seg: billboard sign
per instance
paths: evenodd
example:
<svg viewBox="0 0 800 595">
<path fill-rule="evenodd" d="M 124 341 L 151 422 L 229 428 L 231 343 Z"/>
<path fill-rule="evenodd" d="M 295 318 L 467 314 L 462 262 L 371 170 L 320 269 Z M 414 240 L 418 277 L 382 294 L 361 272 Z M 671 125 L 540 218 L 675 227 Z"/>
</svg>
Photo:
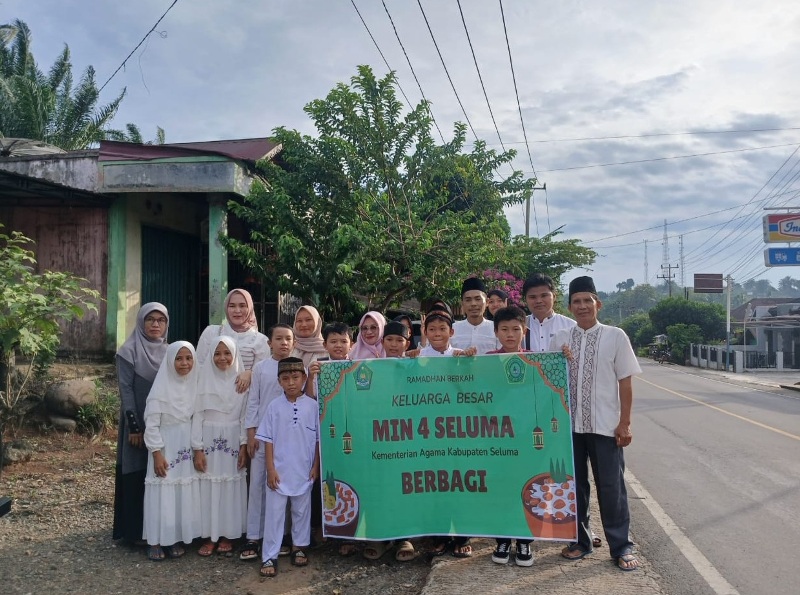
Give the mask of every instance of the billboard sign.
<svg viewBox="0 0 800 595">
<path fill-rule="evenodd" d="M 723 293 L 723 274 L 694 274 L 694 293 Z"/>
<path fill-rule="evenodd" d="M 765 263 L 766 267 L 785 266 L 800 266 L 800 248 L 769 248 L 764 251 Z"/>
<path fill-rule="evenodd" d="M 764 240 L 766 243 L 787 242 L 796 242 L 800 241 L 800 213 L 783 213 L 779 214 L 768 214 L 763 217 L 763 226 Z"/>
</svg>

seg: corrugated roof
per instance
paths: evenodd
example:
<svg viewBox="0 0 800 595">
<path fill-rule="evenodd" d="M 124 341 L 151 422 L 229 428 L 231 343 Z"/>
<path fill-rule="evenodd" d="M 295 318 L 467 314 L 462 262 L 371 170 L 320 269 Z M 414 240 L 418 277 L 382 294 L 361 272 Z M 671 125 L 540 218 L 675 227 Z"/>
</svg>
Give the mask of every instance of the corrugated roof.
<svg viewBox="0 0 800 595">
<path fill-rule="evenodd" d="M 279 152 L 281 146 L 268 138 L 254 138 L 250 139 L 241 139 L 168 144 L 160 145 L 150 145 L 113 141 L 100 141 L 99 161 L 123 161 L 130 160 L 135 161 L 182 157 L 192 157 L 208 155 L 218 155 L 234 159 L 253 163 L 259 160 L 272 157 Z"/>
</svg>

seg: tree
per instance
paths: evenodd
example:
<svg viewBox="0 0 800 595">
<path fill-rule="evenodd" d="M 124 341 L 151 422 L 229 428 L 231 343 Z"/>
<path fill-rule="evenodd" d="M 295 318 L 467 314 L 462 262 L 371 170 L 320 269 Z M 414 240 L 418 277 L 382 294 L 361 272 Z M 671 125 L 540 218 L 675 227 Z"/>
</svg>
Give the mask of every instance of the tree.
<svg viewBox="0 0 800 595">
<path fill-rule="evenodd" d="M 562 283 L 561 278 L 566 272 L 575 268 L 585 268 L 594 263 L 597 253 L 592 249 L 582 245 L 578 239 L 556 240 L 563 232 L 560 227 L 541 237 L 514 236 L 502 256 L 503 264 L 498 266 L 506 269 L 511 273 L 524 279 L 537 272 L 547 274 L 558 284 Z"/>
<path fill-rule="evenodd" d="M 84 280 L 68 273 L 47 271 L 37 274 L 33 272 L 36 262 L 34 253 L 24 247 L 32 241 L 19 232 L 13 231 L 10 236 L 0 232 L 0 430 L 7 419 L 11 416 L 22 397 L 27 376 L 18 384 L 13 382 L 14 356 L 16 351 L 31 359 L 28 375 L 33 367 L 33 360 L 46 354 L 54 354 L 59 342 L 59 321 L 67 321 L 83 315 L 85 308 L 96 311 L 93 301 L 100 297 L 97 291 L 83 287 Z"/>
<path fill-rule="evenodd" d="M 670 325 L 666 330 L 667 337 L 670 344 L 673 360 L 677 363 L 683 364 L 688 359 L 690 344 L 698 344 L 703 342 L 704 338 L 700 326 L 693 324 L 686 324 L 681 323 Z"/>
<path fill-rule="evenodd" d="M 635 348 L 646 346 L 651 343 L 655 334 L 653 326 L 648 315 L 644 313 L 637 313 L 627 318 L 619 325 L 627 334 L 632 344 Z"/>
<path fill-rule="evenodd" d="M 313 137 L 283 128 L 275 129 L 274 140 L 283 146 L 278 162 L 259 164 L 264 182 L 256 184 L 242 204 L 231 203 L 230 209 L 251 226 L 251 244 L 223 239 L 231 254 L 283 290 L 317 305 L 324 316 L 340 318 L 360 310 L 359 297 L 381 310 L 410 297 L 427 297 L 435 292 L 451 298 L 457 296 L 461 280 L 473 272 L 493 267 L 506 253 L 510 231 L 502 209 L 529 197 L 536 180 L 524 180 L 520 171 L 496 181 L 495 171 L 512 160 L 515 152 L 497 153 L 478 141 L 470 152 L 464 152 L 465 126 L 456 123 L 453 140 L 438 146 L 433 139 L 431 114 L 424 101 L 406 113 L 395 95 L 395 74 L 377 79 L 369 67 L 361 66 L 349 85 L 339 84 L 324 98 L 304 106 L 318 133 Z"/>
<path fill-rule="evenodd" d="M 98 105 L 100 92 L 95 81 L 95 71 L 91 65 L 86 68 L 75 87 L 69 48 L 66 44 L 46 75 L 39 69 L 31 51 L 32 34 L 27 25 L 20 20 L 0 26 L 0 137 L 24 138 L 43 141 L 66 150 L 84 149 L 104 139 L 127 140 L 125 132 L 108 129 L 125 95 L 125 89 L 108 104 Z M 128 125 L 127 135 L 133 125 Z"/>
<path fill-rule="evenodd" d="M 668 327 L 676 324 L 697 325 L 700 329 L 702 340 L 707 341 L 725 338 L 726 312 L 722 305 L 687 301 L 682 298 L 668 298 L 658 303 L 654 308 L 649 311 L 649 316 L 657 334 L 667 334 Z"/>
</svg>

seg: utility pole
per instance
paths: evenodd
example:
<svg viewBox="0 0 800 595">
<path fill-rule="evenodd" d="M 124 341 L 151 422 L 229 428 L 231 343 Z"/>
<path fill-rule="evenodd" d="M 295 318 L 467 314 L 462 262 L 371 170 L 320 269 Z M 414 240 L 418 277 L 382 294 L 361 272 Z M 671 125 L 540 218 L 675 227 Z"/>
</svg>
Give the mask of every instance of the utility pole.
<svg viewBox="0 0 800 595">
<path fill-rule="evenodd" d="M 649 284 L 648 258 L 648 251 L 647 240 L 644 240 L 644 284 Z"/>
<path fill-rule="evenodd" d="M 731 298 L 733 278 L 729 274 L 726 278 L 727 284 L 727 303 L 726 326 L 726 350 L 725 359 L 726 371 L 729 371 L 730 361 L 730 346 L 731 324 Z"/>
<path fill-rule="evenodd" d="M 530 211 L 532 195 L 526 198 L 525 223 L 525 236 L 530 238 Z M 535 212 L 535 203 L 534 206 L 534 214 L 536 225 L 537 237 L 539 233 L 538 226 L 538 219 Z M 536 187 L 532 188 L 532 191 L 539 190 L 546 190 L 546 183 L 540 187 Z"/>
<path fill-rule="evenodd" d="M 684 273 L 685 269 L 684 264 L 684 256 L 683 233 L 679 237 L 679 250 L 680 264 L 679 262 L 680 270 L 680 286 L 685 288 L 685 282 Z"/>
<path fill-rule="evenodd" d="M 672 297 L 672 280 L 675 276 L 672 272 L 673 269 L 680 269 L 679 265 L 662 264 L 661 266 L 662 272 L 665 268 L 668 272 L 664 275 L 658 275 L 657 278 L 665 280 L 668 285 L 669 297 Z"/>
</svg>

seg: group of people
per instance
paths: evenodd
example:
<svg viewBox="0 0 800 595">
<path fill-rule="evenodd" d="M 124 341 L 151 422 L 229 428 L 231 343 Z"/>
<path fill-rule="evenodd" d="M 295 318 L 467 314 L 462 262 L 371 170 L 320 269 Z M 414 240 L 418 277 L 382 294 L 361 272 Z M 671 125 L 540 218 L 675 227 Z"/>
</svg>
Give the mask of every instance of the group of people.
<svg viewBox="0 0 800 595">
<path fill-rule="evenodd" d="M 116 481 L 113 537 L 148 547 L 148 558 L 156 561 L 185 554 L 185 544 L 201 537 L 200 556 L 233 551 L 233 540 L 246 537 L 238 557 L 243 560 L 261 559 L 260 575 L 275 577 L 279 555 L 287 555 L 293 565 L 306 566 L 313 528 L 321 524 L 319 469 L 319 417 L 313 386 L 321 361 L 394 357 L 469 356 L 477 354 L 555 350 L 567 353 L 579 526 L 578 540 L 561 551 L 571 561 L 586 556 L 601 542 L 589 529 L 589 497 L 588 460 L 592 463 L 605 533 L 611 555 L 623 571 L 639 567 L 628 533 L 629 518 L 624 481 L 622 448 L 630 444 L 631 375 L 641 372 L 624 332 L 597 322 L 601 304 L 590 277 L 579 277 L 569 284 L 569 309 L 575 320 L 553 312 L 557 290 L 549 276 L 538 274 L 526 280 L 522 294 L 531 315 L 511 304 L 502 289 L 487 291 L 481 279 L 469 278 L 462 285 L 462 310 L 467 318 L 455 322 L 450 306 L 438 298 L 425 302 L 420 345 L 415 344 L 412 322 L 406 315 L 388 322 L 380 312 L 368 311 L 360 320 L 354 342 L 348 324 L 335 322 L 325 325 L 314 306 L 299 307 L 292 326 L 276 323 L 265 335 L 258 332 L 252 298 L 244 289 L 232 290 L 225 299 L 226 323 L 205 328 L 196 347 L 184 340 L 168 344 L 169 315 L 165 306 L 154 302 L 141 306 L 134 331 L 116 354 L 121 404 Z M 467 537 L 437 539 L 432 554 L 451 552 L 458 558 L 473 554 Z M 517 540 L 514 562 L 522 567 L 534 564 L 529 541 Z M 511 540 L 499 539 L 491 560 L 501 564 L 510 561 Z M 411 542 L 402 540 L 396 544 L 396 560 L 411 561 L 418 553 Z M 367 541 L 362 555 L 379 559 L 393 544 Z M 356 553 L 356 544 L 345 540 L 338 549 L 341 556 Z"/>
</svg>

